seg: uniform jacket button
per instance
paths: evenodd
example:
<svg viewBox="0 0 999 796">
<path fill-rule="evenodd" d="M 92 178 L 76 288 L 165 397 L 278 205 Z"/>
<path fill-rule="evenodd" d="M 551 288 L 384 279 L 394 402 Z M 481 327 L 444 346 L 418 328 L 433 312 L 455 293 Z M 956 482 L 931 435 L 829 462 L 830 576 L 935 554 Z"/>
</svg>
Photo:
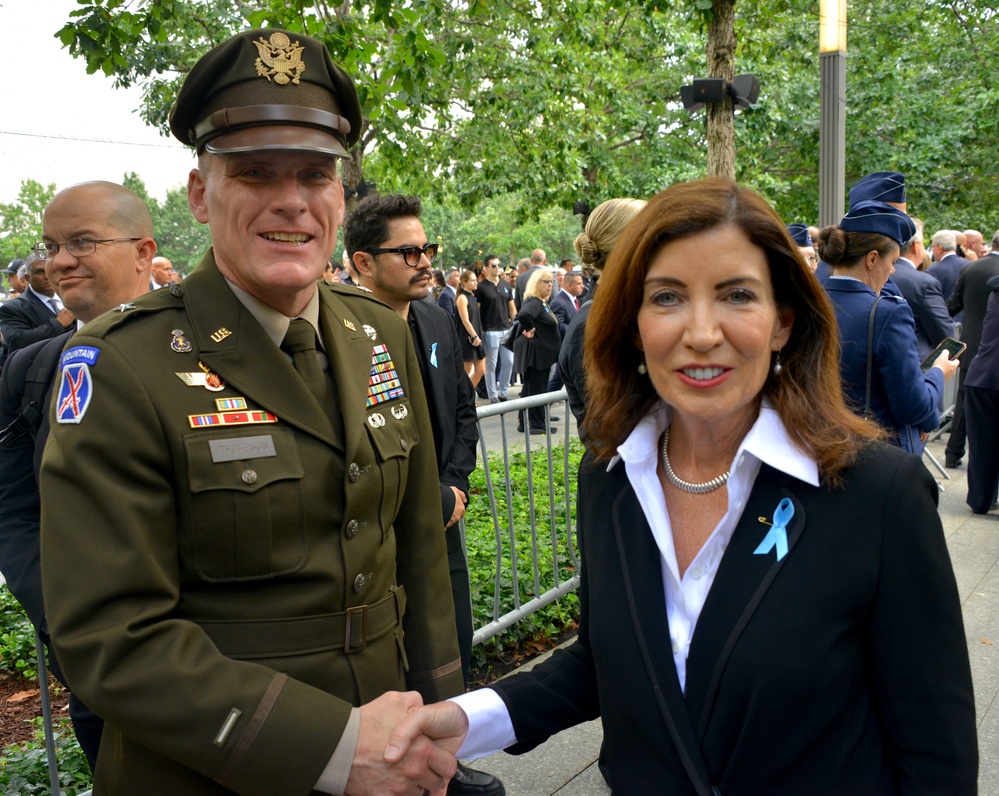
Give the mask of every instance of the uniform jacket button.
<svg viewBox="0 0 999 796">
<path fill-rule="evenodd" d="M 254 484 L 258 480 L 258 476 L 255 470 L 248 468 L 242 472 L 241 477 L 244 483 L 249 484 Z"/>
<path fill-rule="evenodd" d="M 356 594 L 360 594 L 366 587 L 370 575 L 362 574 L 358 574 L 355 579 L 353 587 Z"/>
<path fill-rule="evenodd" d="M 357 534 L 359 525 L 357 521 L 352 519 L 347 525 L 346 529 L 345 534 L 348 539 L 353 539 Z"/>
<path fill-rule="evenodd" d="M 356 483 L 360 478 L 361 472 L 359 467 L 356 462 L 352 462 L 348 468 L 348 478 L 351 483 Z"/>
<path fill-rule="evenodd" d="M 400 444 L 403 451 L 407 451 L 409 446 L 407 440 L 403 438 L 400 438 Z"/>
</svg>

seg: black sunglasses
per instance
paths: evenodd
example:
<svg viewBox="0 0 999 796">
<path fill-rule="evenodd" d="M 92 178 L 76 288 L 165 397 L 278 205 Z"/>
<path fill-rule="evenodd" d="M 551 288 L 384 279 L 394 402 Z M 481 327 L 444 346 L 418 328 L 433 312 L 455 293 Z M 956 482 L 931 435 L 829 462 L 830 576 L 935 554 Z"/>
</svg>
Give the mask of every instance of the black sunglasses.
<svg viewBox="0 0 999 796">
<path fill-rule="evenodd" d="M 431 264 L 435 259 L 439 249 L 439 243 L 428 243 L 424 247 L 412 246 L 378 248 L 362 250 L 373 256 L 388 253 L 397 253 L 403 255 L 405 264 L 410 267 L 417 267 L 420 262 L 421 256 L 425 255 Z"/>
</svg>

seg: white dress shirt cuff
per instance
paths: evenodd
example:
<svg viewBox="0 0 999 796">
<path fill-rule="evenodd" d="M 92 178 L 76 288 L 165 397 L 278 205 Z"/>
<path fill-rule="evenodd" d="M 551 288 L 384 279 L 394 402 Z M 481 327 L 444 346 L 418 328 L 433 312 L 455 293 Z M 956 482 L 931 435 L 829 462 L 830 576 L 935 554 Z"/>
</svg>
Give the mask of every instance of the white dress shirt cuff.
<svg viewBox="0 0 999 796">
<path fill-rule="evenodd" d="M 330 760 L 324 769 L 313 790 L 323 793 L 342 795 L 346 789 L 359 737 L 360 725 L 360 713 L 358 708 L 353 708 L 340 740 Z"/>
<path fill-rule="evenodd" d="M 462 760 L 474 760 L 500 751 L 514 744 L 517 740 L 507 707 L 497 692 L 490 688 L 483 688 L 472 692 L 459 695 L 449 700 L 457 704 L 467 715 L 469 722 L 468 733 L 456 757 Z"/>
</svg>

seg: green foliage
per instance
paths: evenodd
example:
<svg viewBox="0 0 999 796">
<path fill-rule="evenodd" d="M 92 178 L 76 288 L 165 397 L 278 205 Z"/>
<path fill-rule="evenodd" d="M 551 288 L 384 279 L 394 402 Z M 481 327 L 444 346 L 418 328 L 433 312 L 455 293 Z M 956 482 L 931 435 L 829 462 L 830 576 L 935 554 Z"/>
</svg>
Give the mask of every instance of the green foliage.
<svg viewBox="0 0 999 796">
<path fill-rule="evenodd" d="M 33 740 L 21 745 L 6 746 L 0 754 L 0 796 L 25 796 L 50 793 L 50 783 L 42 722 L 40 717 L 33 720 L 35 727 Z M 91 786 L 91 774 L 86 758 L 77 742 L 68 718 L 57 718 L 55 722 L 54 733 L 60 790 L 63 796 L 72 796 L 86 792 Z"/>
<path fill-rule="evenodd" d="M 41 240 L 41 223 L 43 210 L 55 194 L 55 184 L 45 186 L 31 179 L 22 181 L 17 199 L 10 203 L 0 203 L 0 263 L 4 268 L 12 259 L 28 257 L 34 244 Z"/>
<path fill-rule="evenodd" d="M 152 216 L 158 255 L 166 257 L 172 261 L 175 270 L 186 275 L 196 266 L 211 244 L 209 230 L 194 219 L 188 205 L 186 188 L 178 187 L 168 191 L 164 203 L 150 196 L 143 181 L 136 173 L 131 172 L 124 175 L 123 185 L 134 191 L 146 202 Z"/>
<path fill-rule="evenodd" d="M 14 673 L 31 680 L 38 680 L 37 662 L 34 629 L 21 606 L 4 583 L 0 588 L 0 669 Z"/>
<path fill-rule="evenodd" d="M 490 452 L 489 468 L 493 483 L 500 534 L 501 575 L 500 584 L 500 615 L 515 608 L 509 518 L 512 511 L 520 604 L 539 596 L 534 591 L 533 548 L 529 483 L 533 483 L 534 501 L 533 511 L 538 535 L 539 584 L 542 593 L 555 585 L 551 540 L 553 529 L 558 533 L 558 581 L 563 583 L 575 574 L 575 567 L 569 554 L 567 534 L 575 529 L 575 510 L 570 525 L 565 515 L 565 483 L 569 484 L 571 502 L 574 507 L 576 476 L 583 451 L 580 441 L 570 440 L 570 468 L 568 478 L 563 474 L 564 448 L 553 446 L 554 516 L 550 513 L 547 454 L 545 449 L 532 450 L 532 479 L 528 481 L 526 452 L 522 451 L 510 453 L 510 480 L 511 503 L 507 502 L 502 452 Z M 483 467 L 478 467 L 470 478 L 470 498 L 465 517 L 465 527 L 474 625 L 479 628 L 491 621 L 494 603 L 497 543 Z M 503 633 L 473 648 L 473 666 L 481 668 L 494 656 L 526 651 L 537 645 L 543 646 L 577 623 L 579 614 L 578 596 L 572 592 L 527 617 Z"/>
</svg>

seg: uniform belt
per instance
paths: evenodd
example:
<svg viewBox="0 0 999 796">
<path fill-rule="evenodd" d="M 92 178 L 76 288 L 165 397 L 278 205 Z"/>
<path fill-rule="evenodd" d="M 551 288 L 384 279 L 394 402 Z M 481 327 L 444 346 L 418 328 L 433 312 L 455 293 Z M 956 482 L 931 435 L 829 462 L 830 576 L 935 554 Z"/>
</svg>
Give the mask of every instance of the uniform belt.
<svg viewBox="0 0 999 796">
<path fill-rule="evenodd" d="M 346 612 L 298 618 L 265 620 L 194 621 L 202 628 L 222 654 L 233 659 L 256 659 L 341 650 L 346 654 L 361 652 L 369 641 L 374 641 L 400 626 L 405 606 L 405 592 L 403 586 L 398 586 L 376 604 L 351 607 Z"/>
</svg>

